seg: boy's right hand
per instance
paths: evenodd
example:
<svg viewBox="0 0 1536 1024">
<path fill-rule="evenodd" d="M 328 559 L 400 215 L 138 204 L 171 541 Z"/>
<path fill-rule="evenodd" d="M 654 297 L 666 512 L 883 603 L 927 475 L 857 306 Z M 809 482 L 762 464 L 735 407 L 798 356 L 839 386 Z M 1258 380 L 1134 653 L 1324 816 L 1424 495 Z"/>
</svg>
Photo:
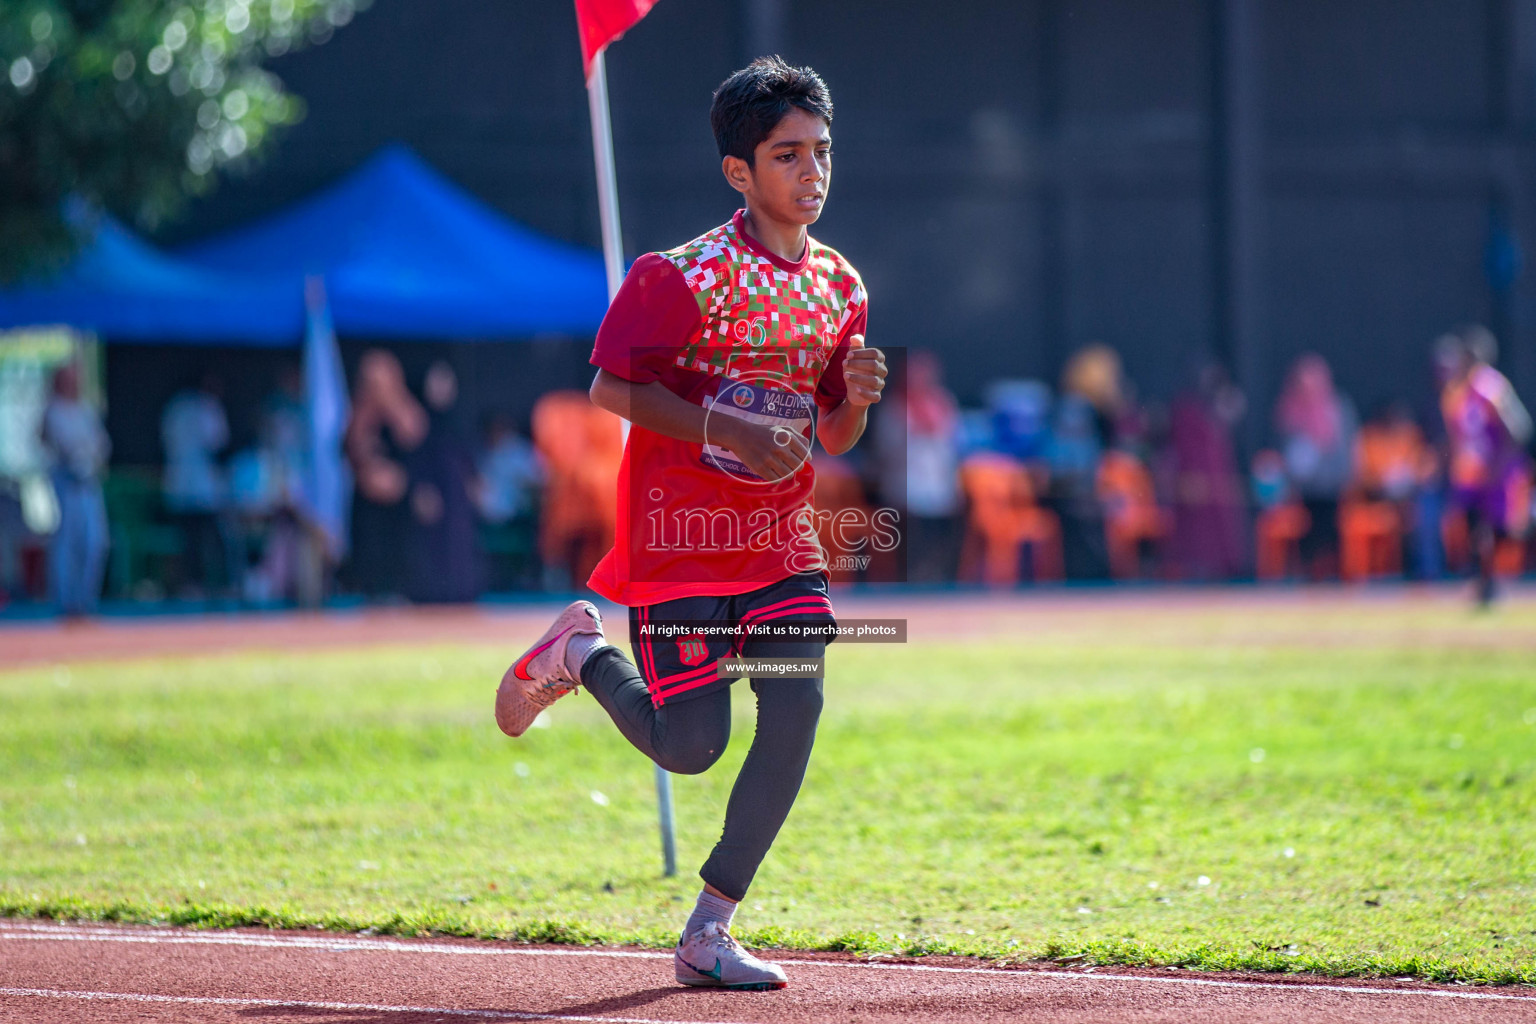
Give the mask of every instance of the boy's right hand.
<svg viewBox="0 0 1536 1024">
<path fill-rule="evenodd" d="M 769 426 L 721 415 L 719 427 L 724 427 L 724 435 L 719 442 L 733 453 L 750 469 L 765 481 L 775 482 L 793 475 L 810 457 L 809 442 L 800 432 L 783 426 Z"/>
</svg>

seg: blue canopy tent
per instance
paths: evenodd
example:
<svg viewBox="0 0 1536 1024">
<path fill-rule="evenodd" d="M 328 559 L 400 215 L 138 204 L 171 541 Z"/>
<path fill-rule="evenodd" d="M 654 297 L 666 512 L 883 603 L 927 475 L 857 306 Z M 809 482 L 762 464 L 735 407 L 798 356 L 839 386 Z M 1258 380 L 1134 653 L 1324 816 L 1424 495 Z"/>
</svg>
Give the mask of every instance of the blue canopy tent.
<svg viewBox="0 0 1536 1024">
<path fill-rule="evenodd" d="M 73 217 L 91 237 L 59 278 L 0 292 L 0 328 L 61 324 L 97 334 L 112 342 L 179 342 L 277 346 L 293 346 L 304 331 L 303 284 L 275 279 L 262 281 L 196 266 L 163 254 L 105 214 L 88 215 L 75 210 Z"/>
<path fill-rule="evenodd" d="M 466 339 L 520 337 L 544 333 L 594 335 L 608 304 L 604 266 L 599 254 L 547 239 L 511 221 L 439 175 L 406 147 L 395 145 L 382 150 L 351 175 L 326 190 L 258 223 L 186 248 L 179 255 L 208 268 L 297 281 L 308 275 L 323 275 L 336 333 L 374 338 Z"/>
<path fill-rule="evenodd" d="M 507 219 L 439 175 L 404 146 L 386 148 L 341 182 L 258 223 L 166 256 L 105 215 L 96 216 L 91 239 L 59 279 L 0 293 L 0 328 L 60 324 L 99 334 L 109 344 L 133 342 L 304 348 L 310 419 L 317 464 L 312 496 L 317 520 L 336 525 L 336 546 L 344 547 L 344 482 L 339 466 L 339 432 L 346 419 L 346 387 L 335 335 L 373 339 L 474 340 L 561 334 L 592 337 L 608 307 L 604 265 L 598 254 L 547 239 Z"/>
</svg>

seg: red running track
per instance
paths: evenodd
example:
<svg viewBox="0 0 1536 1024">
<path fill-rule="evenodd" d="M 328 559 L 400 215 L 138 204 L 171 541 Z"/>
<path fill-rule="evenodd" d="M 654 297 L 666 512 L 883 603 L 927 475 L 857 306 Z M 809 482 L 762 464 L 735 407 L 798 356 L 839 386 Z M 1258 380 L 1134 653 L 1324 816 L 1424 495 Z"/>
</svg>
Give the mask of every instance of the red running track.
<svg viewBox="0 0 1536 1024">
<path fill-rule="evenodd" d="M 977 636 L 1026 642 L 1033 637 L 1094 636 L 1125 636 L 1152 643 L 1276 644 L 1309 648 L 1344 646 L 1498 648 L 1536 651 L 1536 631 L 1524 628 L 1520 613 L 1536 604 L 1536 589 L 1526 584 L 1507 587 L 1502 603 L 1517 614 L 1504 626 L 1469 628 L 1467 588 L 1460 584 L 1429 586 L 1250 588 L 1245 587 L 1048 589 L 1038 591 L 868 594 L 834 591 L 834 603 L 840 618 L 895 618 L 908 620 L 913 641 L 947 641 Z M 194 657 L 244 651 L 289 651 L 429 644 L 500 645 L 512 656 L 543 630 L 563 602 L 553 599 L 528 605 L 371 608 L 347 611 L 191 615 L 75 621 L 0 621 L 0 668 L 173 656 Z M 1395 623 L 1393 612 L 1430 609 L 1441 615 L 1437 625 Z M 624 637 L 623 610 L 603 605 L 611 634 Z M 1311 614 L 1304 622 L 1276 621 L 1276 613 L 1302 610 Z M 1376 618 L 1364 624 L 1352 613 L 1373 608 Z M 1214 613 L 1221 619 L 1215 623 L 1200 620 Z"/>
<path fill-rule="evenodd" d="M 539 947 L 461 940 L 399 940 L 306 932 L 194 931 L 0 920 L 0 1021 L 48 1024 L 136 1021 L 151 1022 L 414 1024 L 436 1021 L 608 1021 L 638 1024 L 784 1024 L 788 1022 L 1125 1022 L 1371 1022 L 1487 1024 L 1536 1021 L 1536 993 L 1528 989 L 1444 988 L 1416 982 L 1369 982 L 1158 971 L 1067 970 L 1050 964 L 998 970 L 955 959 L 873 964 L 844 955 L 784 954 L 791 987 L 774 993 L 737 993 L 685 989 L 672 983 L 670 954 L 642 950 Z"/>
</svg>

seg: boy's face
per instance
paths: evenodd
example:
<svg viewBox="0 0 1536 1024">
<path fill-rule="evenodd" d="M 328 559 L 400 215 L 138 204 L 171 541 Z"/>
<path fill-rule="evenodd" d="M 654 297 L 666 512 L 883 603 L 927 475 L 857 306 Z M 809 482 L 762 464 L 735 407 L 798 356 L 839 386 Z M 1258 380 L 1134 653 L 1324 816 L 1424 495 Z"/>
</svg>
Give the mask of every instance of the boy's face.
<svg viewBox="0 0 1536 1024">
<path fill-rule="evenodd" d="M 730 184 L 745 197 L 755 214 L 786 224 L 810 225 L 818 219 L 826 199 L 831 177 L 831 143 L 829 126 L 820 118 L 797 107 L 791 107 L 765 140 L 755 148 L 753 167 L 737 157 L 725 157 L 723 169 Z"/>
</svg>

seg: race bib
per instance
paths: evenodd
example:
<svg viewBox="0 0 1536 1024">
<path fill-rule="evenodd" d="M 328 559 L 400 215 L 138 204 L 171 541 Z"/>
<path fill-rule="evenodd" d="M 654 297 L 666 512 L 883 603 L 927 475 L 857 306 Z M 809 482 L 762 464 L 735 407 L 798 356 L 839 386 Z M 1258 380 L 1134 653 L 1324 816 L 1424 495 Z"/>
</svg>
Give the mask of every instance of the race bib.
<svg viewBox="0 0 1536 1024">
<path fill-rule="evenodd" d="M 723 377 L 715 393 L 704 397 L 703 405 L 712 415 L 728 415 L 770 427 L 782 427 L 794 431 L 809 441 L 812 428 L 810 397 L 790 391 L 764 387 Z M 704 443 L 699 461 L 704 465 L 741 478 L 756 480 L 762 479 L 727 448 L 720 445 Z"/>
</svg>

